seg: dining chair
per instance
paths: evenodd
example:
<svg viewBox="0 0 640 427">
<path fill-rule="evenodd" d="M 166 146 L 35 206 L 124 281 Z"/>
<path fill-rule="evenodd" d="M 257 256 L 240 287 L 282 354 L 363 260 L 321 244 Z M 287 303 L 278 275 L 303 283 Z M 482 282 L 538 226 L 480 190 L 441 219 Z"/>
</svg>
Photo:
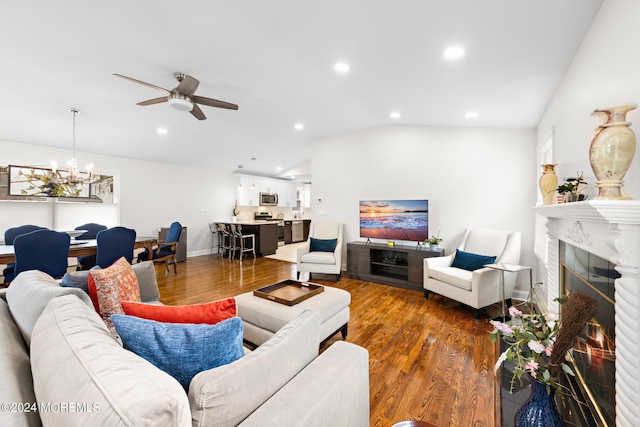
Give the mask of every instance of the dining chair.
<svg viewBox="0 0 640 427">
<path fill-rule="evenodd" d="M 151 259 L 155 263 L 164 263 L 166 268 L 166 272 L 169 273 L 169 262 L 173 263 L 174 270 L 174 274 L 177 274 L 177 265 L 176 254 L 182 230 L 182 225 L 176 221 L 171 224 L 167 233 L 165 240 L 158 242 L 157 247 L 153 248 L 151 255 L 147 249 L 138 254 L 138 262 L 146 261 Z"/>
<path fill-rule="evenodd" d="M 46 229 L 46 227 L 28 224 L 29 225 L 24 225 L 7 229 L 4 235 L 4 241 L 6 245 L 13 245 L 14 241 L 17 236 L 31 232 L 37 230 Z M 9 263 L 3 270 L 4 284 L 10 283 L 15 277 L 15 263 Z"/>
<path fill-rule="evenodd" d="M 38 270 L 48 274 L 52 277 L 56 279 L 62 278 L 67 271 L 68 263 L 68 255 L 70 243 L 70 238 L 69 234 L 46 229 L 42 229 L 19 235 L 14 241 L 15 263 L 15 275 L 27 270 Z"/>
<path fill-rule="evenodd" d="M 106 268 L 112 265 L 115 261 L 124 256 L 127 261 L 131 264 L 133 260 L 134 247 L 136 236 L 136 230 L 118 226 L 97 232 L 96 239 L 97 248 L 96 255 L 96 264 L 102 268 Z"/>
<path fill-rule="evenodd" d="M 86 230 L 86 232 L 76 237 L 76 240 L 89 240 L 96 239 L 97 233 L 108 228 L 104 225 L 95 223 L 86 223 L 88 224 L 81 225 L 75 228 L 75 230 Z M 96 255 L 88 255 L 86 256 L 78 257 L 76 270 L 88 270 L 96 265 Z"/>
</svg>

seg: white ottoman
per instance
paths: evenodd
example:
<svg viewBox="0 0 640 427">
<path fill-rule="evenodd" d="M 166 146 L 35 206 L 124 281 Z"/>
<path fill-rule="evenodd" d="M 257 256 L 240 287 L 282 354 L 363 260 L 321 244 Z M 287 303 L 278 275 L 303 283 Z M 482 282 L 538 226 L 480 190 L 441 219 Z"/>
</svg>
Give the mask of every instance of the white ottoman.
<svg viewBox="0 0 640 427">
<path fill-rule="evenodd" d="M 258 346 L 265 342 L 287 323 L 295 318 L 306 309 L 312 309 L 319 312 L 321 321 L 320 336 L 320 346 L 339 331 L 345 339 L 347 335 L 347 330 L 350 313 L 349 306 L 351 297 L 349 292 L 336 288 L 324 286 L 324 291 L 293 306 L 289 306 L 262 298 L 254 296 L 252 292 L 243 293 L 235 297 L 238 315 L 242 319 L 244 326 L 244 340 L 250 344 Z"/>
</svg>

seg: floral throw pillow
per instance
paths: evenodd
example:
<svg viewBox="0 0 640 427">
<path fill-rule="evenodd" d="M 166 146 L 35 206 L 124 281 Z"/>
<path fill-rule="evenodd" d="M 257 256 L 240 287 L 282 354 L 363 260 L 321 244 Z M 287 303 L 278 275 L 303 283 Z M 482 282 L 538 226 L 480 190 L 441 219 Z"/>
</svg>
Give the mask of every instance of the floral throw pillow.
<svg viewBox="0 0 640 427">
<path fill-rule="evenodd" d="M 90 270 L 88 284 L 89 294 L 94 304 L 95 309 L 102 317 L 109 328 L 112 329 L 112 324 L 110 318 L 111 314 L 124 314 L 120 301 L 128 301 L 139 302 L 141 301 L 139 288 L 136 274 L 131 266 L 124 257 L 122 257 L 109 267 L 104 269 L 96 270 Z"/>
</svg>

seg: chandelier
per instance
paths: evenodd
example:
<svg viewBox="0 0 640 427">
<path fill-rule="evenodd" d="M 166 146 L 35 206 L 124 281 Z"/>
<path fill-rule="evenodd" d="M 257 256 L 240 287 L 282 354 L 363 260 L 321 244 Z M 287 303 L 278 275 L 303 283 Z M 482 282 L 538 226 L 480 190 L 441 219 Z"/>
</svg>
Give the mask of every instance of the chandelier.
<svg viewBox="0 0 640 427">
<path fill-rule="evenodd" d="M 94 181 L 95 177 L 94 178 L 93 164 L 89 164 L 87 167 L 85 176 L 82 176 L 78 164 L 76 154 L 76 116 L 81 112 L 76 108 L 70 108 L 69 110 L 73 115 L 72 129 L 73 157 L 68 162 L 68 166 L 67 175 L 63 178 L 67 184 L 76 185 L 90 184 Z M 57 172 L 57 165 L 55 161 L 52 164 L 52 169 L 53 175 L 57 175 L 62 178 Z"/>
</svg>

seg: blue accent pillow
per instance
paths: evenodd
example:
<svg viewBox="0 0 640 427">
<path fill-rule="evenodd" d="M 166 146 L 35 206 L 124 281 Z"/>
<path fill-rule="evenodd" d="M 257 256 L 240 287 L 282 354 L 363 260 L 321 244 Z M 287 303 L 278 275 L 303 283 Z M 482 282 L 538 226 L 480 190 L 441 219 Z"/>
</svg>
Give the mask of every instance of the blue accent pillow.
<svg viewBox="0 0 640 427">
<path fill-rule="evenodd" d="M 243 324 L 239 317 L 229 318 L 214 325 L 196 324 L 163 323 L 127 315 L 115 314 L 110 317 L 117 333 L 121 338 L 125 348 L 135 353 L 175 378 L 188 393 L 190 381 L 197 373 L 233 362 L 244 355 L 243 344 Z"/>
<path fill-rule="evenodd" d="M 469 271 L 473 271 L 484 267 L 484 265 L 494 263 L 496 259 L 496 256 L 491 256 L 481 255 L 463 251 L 456 249 L 456 253 L 453 262 L 451 266 L 454 267 L 464 269 Z"/>
<path fill-rule="evenodd" d="M 60 285 L 63 287 L 72 287 L 81 289 L 89 295 L 88 286 L 88 275 L 91 270 L 98 270 L 101 268 L 99 266 L 95 266 L 89 270 L 78 271 L 74 272 L 66 273 L 62 278 Z"/>
<path fill-rule="evenodd" d="M 337 245 L 337 239 L 322 239 L 310 238 L 310 252 L 334 252 Z"/>
</svg>

